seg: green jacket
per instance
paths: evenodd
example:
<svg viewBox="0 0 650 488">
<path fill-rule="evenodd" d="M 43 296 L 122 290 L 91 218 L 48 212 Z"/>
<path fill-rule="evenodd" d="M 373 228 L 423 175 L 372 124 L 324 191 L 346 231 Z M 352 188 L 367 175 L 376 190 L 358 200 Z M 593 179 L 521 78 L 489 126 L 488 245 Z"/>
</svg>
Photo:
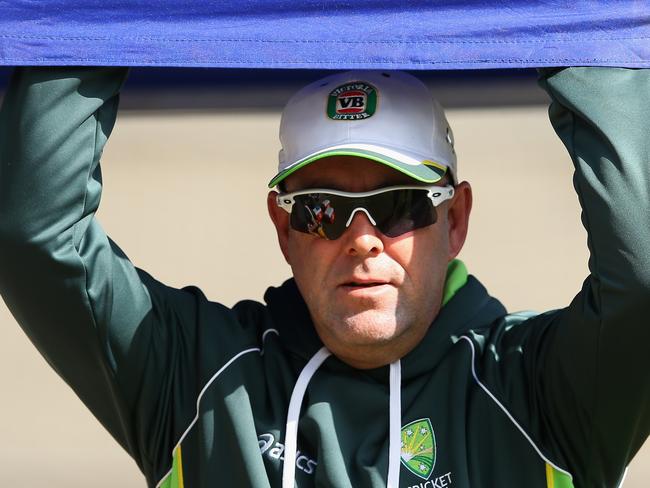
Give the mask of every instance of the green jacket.
<svg viewBox="0 0 650 488">
<path fill-rule="evenodd" d="M 450 266 L 444 306 L 421 343 L 397 364 L 368 371 L 355 370 L 327 353 L 315 332 L 305 305 L 292 279 L 265 294 L 265 304 L 245 300 L 230 308 L 208 301 L 198 288 L 171 289 L 132 265 L 95 219 L 101 191 L 100 156 L 114 123 L 125 69 L 17 69 L 0 112 L 0 293 L 21 326 L 46 359 L 140 466 L 150 487 L 209 487 L 312 487 L 470 488 L 490 487 L 615 487 L 650 430 L 649 290 L 650 286 L 650 71 L 577 67 L 546 73 L 540 81 L 553 98 L 550 118 L 576 166 L 575 183 L 589 236 L 590 274 L 569 307 L 539 315 L 509 314 L 458 261 Z M 506 187 L 499 197 L 511 204 Z"/>
</svg>

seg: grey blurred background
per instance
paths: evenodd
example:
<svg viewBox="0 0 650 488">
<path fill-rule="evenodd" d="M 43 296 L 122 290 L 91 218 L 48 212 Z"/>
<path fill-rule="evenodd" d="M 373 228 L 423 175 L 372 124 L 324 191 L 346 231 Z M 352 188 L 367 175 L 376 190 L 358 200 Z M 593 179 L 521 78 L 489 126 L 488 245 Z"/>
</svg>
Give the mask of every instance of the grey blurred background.
<svg viewBox="0 0 650 488">
<path fill-rule="evenodd" d="M 210 299 L 230 305 L 243 298 L 261 299 L 266 286 L 279 284 L 291 274 L 278 249 L 265 206 L 266 184 L 277 168 L 279 110 L 294 90 L 324 73 L 306 71 L 174 70 L 134 70 L 123 93 L 120 117 L 103 156 L 104 192 L 99 218 L 108 232 L 136 264 L 171 286 L 199 285 Z M 421 75 L 442 102 L 455 133 L 460 178 L 471 182 L 476 196 L 468 240 L 460 257 L 472 272 L 511 310 L 541 310 L 567 306 L 587 274 L 586 235 L 581 225 L 579 206 L 571 184 L 572 164 L 547 120 L 547 98 L 536 85 L 534 71 L 492 71 L 472 73 L 430 73 Z M 0 484 L 17 488 L 93 486 L 97 488 L 146 486 L 136 466 L 41 358 L 0 301 Z M 650 479 L 650 445 L 632 463 L 625 487 L 647 487 Z M 9 72 L 0 69 L 0 96 Z"/>
</svg>

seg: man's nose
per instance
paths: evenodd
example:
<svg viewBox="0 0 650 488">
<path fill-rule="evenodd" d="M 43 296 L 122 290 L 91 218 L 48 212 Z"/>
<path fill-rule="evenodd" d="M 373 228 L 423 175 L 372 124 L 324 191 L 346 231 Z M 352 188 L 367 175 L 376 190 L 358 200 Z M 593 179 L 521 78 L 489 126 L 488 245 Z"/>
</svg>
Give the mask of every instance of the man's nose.
<svg viewBox="0 0 650 488">
<path fill-rule="evenodd" d="M 343 236 L 346 240 L 347 252 L 349 255 L 358 256 L 377 255 L 383 252 L 384 246 L 380 232 L 373 224 L 364 210 L 357 210 L 353 216 L 351 221 Z"/>
</svg>

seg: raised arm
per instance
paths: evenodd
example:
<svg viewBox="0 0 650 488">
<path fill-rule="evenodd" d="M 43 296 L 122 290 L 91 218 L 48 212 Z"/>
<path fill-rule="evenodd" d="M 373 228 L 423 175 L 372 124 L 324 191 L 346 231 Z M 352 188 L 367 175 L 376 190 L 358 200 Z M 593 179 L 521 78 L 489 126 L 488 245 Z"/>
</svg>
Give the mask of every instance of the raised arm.
<svg viewBox="0 0 650 488">
<path fill-rule="evenodd" d="M 115 122 L 119 91 L 126 73 L 124 69 L 47 68 L 15 70 L 0 115 L 0 293 L 22 328 L 51 365 L 76 392 L 93 413 L 135 459 L 150 481 L 160 477 L 174 441 L 175 426 L 171 422 L 174 394 L 180 382 L 192 401 L 193 375 L 179 366 L 183 347 L 191 348 L 194 343 L 195 310 L 201 298 L 192 293 L 168 289 L 134 267 L 120 250 L 105 235 L 95 217 L 101 193 L 100 155 Z M 194 413 L 177 410 L 172 417 L 182 424 Z"/>
<path fill-rule="evenodd" d="M 537 403 L 543 405 L 541 436 L 550 435 L 551 450 L 560 453 L 576 477 L 576 486 L 616 486 L 624 468 L 642 445 L 650 430 L 650 320 L 650 71 L 606 68 L 572 68 L 544 74 L 541 82 L 553 99 L 549 114 L 555 130 L 568 150 L 575 167 L 574 183 L 582 208 L 582 221 L 588 232 L 590 275 L 568 309 L 533 320 L 551 322 L 541 341 L 532 343 L 540 347 L 538 361 L 531 368 L 538 377 Z"/>
</svg>

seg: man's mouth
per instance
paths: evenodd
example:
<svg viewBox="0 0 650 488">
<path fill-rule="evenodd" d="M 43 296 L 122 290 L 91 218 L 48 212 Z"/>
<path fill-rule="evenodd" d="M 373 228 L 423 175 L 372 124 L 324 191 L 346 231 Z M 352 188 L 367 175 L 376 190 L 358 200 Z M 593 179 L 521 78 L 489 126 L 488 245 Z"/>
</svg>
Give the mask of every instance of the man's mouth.
<svg viewBox="0 0 650 488">
<path fill-rule="evenodd" d="M 390 285 L 390 282 L 383 280 L 364 279 L 362 280 L 353 280 L 343 283 L 341 286 L 346 289 L 360 289 L 373 288 L 380 287 L 386 285 Z"/>
</svg>

